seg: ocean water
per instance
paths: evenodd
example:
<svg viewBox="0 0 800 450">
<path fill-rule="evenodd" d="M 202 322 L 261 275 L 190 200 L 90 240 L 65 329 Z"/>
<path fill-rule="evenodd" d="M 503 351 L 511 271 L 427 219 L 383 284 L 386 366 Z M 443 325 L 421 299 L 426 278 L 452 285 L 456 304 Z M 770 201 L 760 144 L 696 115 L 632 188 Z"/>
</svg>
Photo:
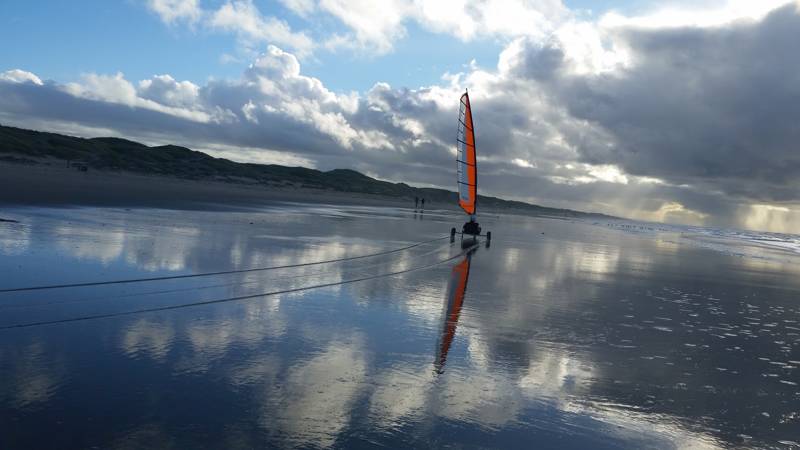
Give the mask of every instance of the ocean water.
<svg viewBox="0 0 800 450">
<path fill-rule="evenodd" d="M 483 216 L 481 226 L 493 234 L 492 242 L 449 242 L 449 230 L 464 223 L 454 212 L 278 203 L 259 210 L 176 211 L 151 209 L 45 208 L 5 208 L 0 215 L 0 236 L 0 448 L 298 448 L 445 447 L 468 448 L 660 448 L 798 447 L 800 438 L 800 242 L 796 236 L 634 223 L 564 220 L 510 216 Z"/>
</svg>

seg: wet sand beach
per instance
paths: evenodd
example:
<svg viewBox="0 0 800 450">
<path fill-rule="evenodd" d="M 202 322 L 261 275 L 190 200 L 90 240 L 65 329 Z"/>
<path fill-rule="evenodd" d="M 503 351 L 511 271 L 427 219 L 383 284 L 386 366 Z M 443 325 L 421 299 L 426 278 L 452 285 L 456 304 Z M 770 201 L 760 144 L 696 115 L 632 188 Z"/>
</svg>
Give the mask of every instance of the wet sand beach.
<svg viewBox="0 0 800 450">
<path fill-rule="evenodd" d="M 409 209 L 272 202 L 259 210 L 179 211 L 165 209 L 4 207 L 0 232 L 0 448 L 175 447 L 184 448 L 325 447 L 670 448 L 791 447 L 800 441 L 800 323 L 798 257 L 794 250 L 725 235 L 666 229 L 642 232 L 605 224 L 511 216 L 480 221 L 494 235 L 491 245 L 463 246 L 444 237 L 464 218 L 447 210 L 418 214 Z"/>
</svg>

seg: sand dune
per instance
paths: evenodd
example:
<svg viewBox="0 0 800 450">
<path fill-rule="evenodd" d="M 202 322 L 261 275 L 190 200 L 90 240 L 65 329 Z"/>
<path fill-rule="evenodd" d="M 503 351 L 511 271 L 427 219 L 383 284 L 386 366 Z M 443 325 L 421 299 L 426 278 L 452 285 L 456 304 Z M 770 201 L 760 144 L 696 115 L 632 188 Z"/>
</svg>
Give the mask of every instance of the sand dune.
<svg viewBox="0 0 800 450">
<path fill-rule="evenodd" d="M 64 167 L 48 166 L 31 166 L 9 163 L 0 163 L 0 204 L 13 205 L 65 205 L 116 206 L 135 206 L 183 209 L 207 208 L 212 205 L 238 207 L 256 206 L 277 201 L 349 204 L 413 206 L 413 199 L 400 199 L 368 194 L 359 194 L 317 189 L 277 187 L 210 181 L 197 181 L 160 176 L 115 172 L 94 171 L 82 172 Z M 452 208 L 452 205 L 432 205 L 428 203 L 429 207 Z"/>
</svg>

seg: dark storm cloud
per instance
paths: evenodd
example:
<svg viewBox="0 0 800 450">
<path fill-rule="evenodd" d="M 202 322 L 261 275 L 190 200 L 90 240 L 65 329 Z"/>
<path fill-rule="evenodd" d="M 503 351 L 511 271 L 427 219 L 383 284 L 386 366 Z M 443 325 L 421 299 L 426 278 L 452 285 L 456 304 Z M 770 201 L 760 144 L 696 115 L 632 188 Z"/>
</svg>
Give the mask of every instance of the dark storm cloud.
<svg viewBox="0 0 800 450">
<path fill-rule="evenodd" d="M 800 61 L 796 46 L 800 39 L 800 15 L 794 4 L 772 11 L 763 21 L 708 28 L 682 28 L 662 30 L 621 30 L 619 37 L 630 46 L 632 66 L 622 72 L 602 75 L 562 77 L 549 84 L 572 115 L 598 125 L 615 137 L 615 146 L 577 147 L 585 162 L 618 164 L 630 174 L 657 177 L 675 184 L 692 184 L 703 190 L 718 190 L 732 196 L 760 201 L 796 201 L 800 166 L 800 125 Z"/>
</svg>

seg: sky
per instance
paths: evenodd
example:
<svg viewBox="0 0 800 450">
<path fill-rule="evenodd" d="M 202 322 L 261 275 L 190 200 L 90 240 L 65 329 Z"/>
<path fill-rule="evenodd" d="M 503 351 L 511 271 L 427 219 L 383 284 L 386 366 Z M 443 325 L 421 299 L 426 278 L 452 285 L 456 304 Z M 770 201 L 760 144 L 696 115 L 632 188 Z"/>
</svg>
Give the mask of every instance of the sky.
<svg viewBox="0 0 800 450">
<path fill-rule="evenodd" d="M 455 189 L 455 133 L 459 95 L 468 87 L 473 108 L 482 194 L 651 221 L 800 233 L 800 60 L 795 49 L 800 39 L 800 4 L 796 0 L 604 1 L 574 0 L 273 0 L 136 0 L 71 2 L 5 0 L 0 6 L 0 123 L 81 136 L 120 136 L 154 145 L 177 144 L 238 161 L 299 165 L 321 169 L 352 168 L 383 180 Z"/>
</svg>

